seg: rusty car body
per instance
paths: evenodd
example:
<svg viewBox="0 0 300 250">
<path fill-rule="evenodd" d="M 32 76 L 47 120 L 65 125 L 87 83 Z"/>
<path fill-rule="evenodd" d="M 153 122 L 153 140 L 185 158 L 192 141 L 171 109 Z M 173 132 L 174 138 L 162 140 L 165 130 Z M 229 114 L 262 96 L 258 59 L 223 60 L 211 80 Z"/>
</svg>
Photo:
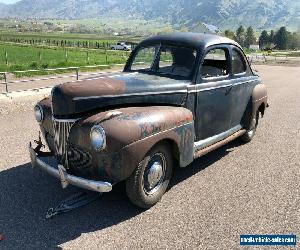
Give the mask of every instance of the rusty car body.
<svg viewBox="0 0 300 250">
<path fill-rule="evenodd" d="M 91 79 L 66 83 L 53 88 L 51 96 L 39 102 L 35 108 L 35 115 L 50 152 L 41 152 L 42 143 L 39 139 L 36 147 L 29 146 L 32 165 L 40 167 L 61 180 L 63 188 L 70 184 L 97 192 L 109 192 L 116 183 L 126 180 L 126 190 L 131 201 L 140 207 L 147 208 L 159 201 L 166 189 L 172 174 L 172 166 L 186 167 L 195 159 L 238 137 L 247 143 L 254 137 L 260 113 L 263 117 L 267 103 L 266 87 L 252 70 L 242 49 L 237 43 L 229 39 L 215 35 L 188 33 L 176 33 L 155 36 L 142 41 L 130 55 L 123 72 Z M 50 156 L 55 157 L 58 164 L 51 165 L 44 159 Z"/>
</svg>

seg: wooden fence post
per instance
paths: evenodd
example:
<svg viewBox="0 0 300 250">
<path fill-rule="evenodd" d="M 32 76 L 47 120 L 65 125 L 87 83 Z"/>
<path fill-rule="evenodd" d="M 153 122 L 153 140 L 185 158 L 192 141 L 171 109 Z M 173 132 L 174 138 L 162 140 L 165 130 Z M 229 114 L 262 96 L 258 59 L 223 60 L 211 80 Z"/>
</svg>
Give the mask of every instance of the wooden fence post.
<svg viewBox="0 0 300 250">
<path fill-rule="evenodd" d="M 6 90 L 6 94 L 8 94 L 8 89 L 7 76 L 5 71 L 4 75 L 4 79 Z"/>
<path fill-rule="evenodd" d="M 6 64 L 8 67 L 8 55 L 7 51 L 5 51 L 5 56 Z"/>
<path fill-rule="evenodd" d="M 108 64 L 108 60 L 107 47 L 105 47 L 105 52 L 106 64 Z"/>
<path fill-rule="evenodd" d="M 76 71 L 76 79 L 78 82 L 79 78 L 79 68 L 77 66 Z"/>
<path fill-rule="evenodd" d="M 86 54 L 87 58 L 87 63 L 90 64 L 89 51 L 87 51 L 87 56 Z"/>
</svg>

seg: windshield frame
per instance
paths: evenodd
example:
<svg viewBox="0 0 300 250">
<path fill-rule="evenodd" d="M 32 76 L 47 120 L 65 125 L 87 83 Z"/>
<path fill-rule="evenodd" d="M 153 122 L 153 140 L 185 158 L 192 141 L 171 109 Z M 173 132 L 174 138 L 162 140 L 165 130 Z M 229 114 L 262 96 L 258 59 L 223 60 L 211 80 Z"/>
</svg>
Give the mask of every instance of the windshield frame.
<svg viewBox="0 0 300 250">
<path fill-rule="evenodd" d="M 150 44 L 139 46 L 135 49 L 129 58 L 124 70 L 126 72 L 136 72 L 144 74 L 155 75 L 162 77 L 165 77 L 173 79 L 192 80 L 194 77 L 195 71 L 199 56 L 200 53 L 197 49 L 182 45 L 155 43 L 157 44 Z M 169 47 L 182 48 L 189 49 L 196 53 L 195 59 L 193 63 L 193 65 L 188 76 L 185 76 L 160 72 L 154 69 L 154 66 L 157 65 L 158 61 L 159 61 L 162 50 L 162 48 L 171 48 Z M 137 70 L 131 69 L 131 68 L 133 64 L 136 57 L 141 50 L 147 48 L 156 48 L 154 47 L 158 47 L 158 49 L 154 56 L 154 58 L 151 64 L 150 70 L 136 69 Z"/>
</svg>

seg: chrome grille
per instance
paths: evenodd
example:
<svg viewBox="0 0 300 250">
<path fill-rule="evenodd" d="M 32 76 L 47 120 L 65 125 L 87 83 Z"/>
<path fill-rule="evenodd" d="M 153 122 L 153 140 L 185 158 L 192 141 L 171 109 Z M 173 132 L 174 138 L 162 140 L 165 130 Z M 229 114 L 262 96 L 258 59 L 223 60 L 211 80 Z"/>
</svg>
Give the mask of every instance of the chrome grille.
<svg viewBox="0 0 300 250">
<path fill-rule="evenodd" d="M 53 118 L 54 139 L 54 144 L 56 153 L 59 157 L 59 160 L 64 164 L 66 163 L 67 155 L 67 151 L 66 153 L 67 148 L 67 144 L 70 131 L 76 120 L 61 120 Z"/>
</svg>

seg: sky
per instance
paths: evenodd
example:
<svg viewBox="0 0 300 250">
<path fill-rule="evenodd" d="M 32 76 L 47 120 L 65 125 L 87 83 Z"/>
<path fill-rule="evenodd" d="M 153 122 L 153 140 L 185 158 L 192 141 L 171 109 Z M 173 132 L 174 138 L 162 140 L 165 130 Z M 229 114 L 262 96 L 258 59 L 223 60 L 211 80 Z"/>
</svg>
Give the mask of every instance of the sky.
<svg viewBox="0 0 300 250">
<path fill-rule="evenodd" d="M 1 3 L 11 4 L 17 2 L 21 0 L 0 0 Z"/>
</svg>

